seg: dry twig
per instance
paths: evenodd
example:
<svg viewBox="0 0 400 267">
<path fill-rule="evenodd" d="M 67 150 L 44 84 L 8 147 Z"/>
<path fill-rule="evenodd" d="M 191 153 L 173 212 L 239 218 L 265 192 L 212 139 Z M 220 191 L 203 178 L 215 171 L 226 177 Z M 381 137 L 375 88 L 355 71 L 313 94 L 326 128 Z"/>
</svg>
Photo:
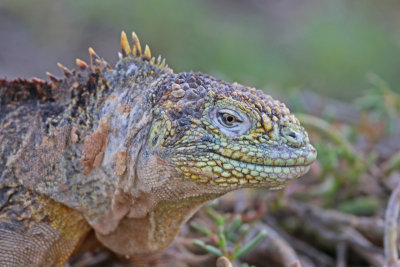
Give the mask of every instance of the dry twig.
<svg viewBox="0 0 400 267">
<path fill-rule="evenodd" d="M 385 228 L 384 241 L 385 261 L 388 267 L 400 267 L 400 262 L 398 257 L 397 238 L 397 229 L 400 207 L 400 182 L 392 193 L 387 206 L 385 217 Z"/>
</svg>

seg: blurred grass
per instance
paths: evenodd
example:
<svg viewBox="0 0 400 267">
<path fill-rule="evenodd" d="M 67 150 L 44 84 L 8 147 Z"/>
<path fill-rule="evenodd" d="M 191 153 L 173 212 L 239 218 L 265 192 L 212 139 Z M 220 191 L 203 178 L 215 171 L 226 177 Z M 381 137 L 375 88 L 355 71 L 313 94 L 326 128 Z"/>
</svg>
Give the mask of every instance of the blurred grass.
<svg viewBox="0 0 400 267">
<path fill-rule="evenodd" d="M 106 49 L 114 53 L 118 47 L 111 47 L 117 40 L 120 30 L 137 32 L 142 42 L 150 44 L 154 54 L 161 54 L 167 58 L 167 63 L 177 71 L 195 70 L 210 73 L 220 78 L 262 88 L 270 88 L 284 92 L 293 88 L 306 88 L 328 96 L 344 99 L 353 98 L 360 95 L 367 86 L 366 74 L 374 72 L 392 85 L 400 84 L 400 62 L 399 58 L 400 44 L 400 20 L 396 14 L 396 9 L 400 4 L 392 0 L 375 1 L 371 0 L 357 0 L 353 1 L 337 0 L 277 1 L 220 1 L 153 0 L 143 1 L 119 0 L 111 1 L 101 0 L 67 1 L 36 0 L 34 5 L 31 0 L 5 0 L 0 7 L 16 17 L 32 32 L 41 47 L 49 46 L 51 51 L 63 50 L 70 51 L 71 62 L 75 57 L 86 53 L 86 48 L 90 45 L 96 49 L 100 40 L 116 39 L 114 43 L 109 43 Z M 85 39 L 95 35 L 96 44 Z M 73 55 L 75 45 L 81 52 Z M 72 46 L 69 50 L 61 46 Z M 4 38 L 1 42 L 10 42 Z M 395 85 L 394 91 L 400 91 Z M 112 58 L 105 58 L 112 62 Z"/>
</svg>

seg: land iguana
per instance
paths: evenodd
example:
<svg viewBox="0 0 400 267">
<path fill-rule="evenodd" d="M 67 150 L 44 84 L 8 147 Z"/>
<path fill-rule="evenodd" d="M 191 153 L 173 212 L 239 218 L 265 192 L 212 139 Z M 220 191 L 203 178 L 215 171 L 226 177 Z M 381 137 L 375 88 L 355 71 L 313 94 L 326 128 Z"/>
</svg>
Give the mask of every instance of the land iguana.
<svg viewBox="0 0 400 267">
<path fill-rule="evenodd" d="M 99 242 L 115 253 L 128 256 L 144 255 L 164 249 L 173 241 L 181 226 L 203 203 L 236 189 L 255 187 L 282 187 L 285 183 L 306 173 L 316 157 L 316 151 L 310 143 L 307 133 L 284 104 L 256 89 L 222 81 L 205 74 L 192 72 L 174 73 L 165 63 L 165 59 L 152 57 L 148 45 L 143 51 L 136 33 L 132 33 L 133 45 L 129 44 L 126 34 L 122 31 L 120 59 L 113 68 L 89 47 L 90 65 L 77 58 L 77 69 L 70 70 L 58 63 L 65 76 L 60 78 L 48 73 L 49 81 L 30 79 L 0 80 L 0 266 L 62 266 L 93 228 Z"/>
</svg>

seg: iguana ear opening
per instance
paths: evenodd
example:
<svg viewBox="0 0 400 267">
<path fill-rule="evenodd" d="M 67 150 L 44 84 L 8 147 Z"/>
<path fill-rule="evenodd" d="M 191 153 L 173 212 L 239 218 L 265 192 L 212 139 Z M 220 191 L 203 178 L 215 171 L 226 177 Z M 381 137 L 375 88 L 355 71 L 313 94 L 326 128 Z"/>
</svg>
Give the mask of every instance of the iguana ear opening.
<svg viewBox="0 0 400 267">
<path fill-rule="evenodd" d="M 166 128 L 166 124 L 165 121 L 160 120 L 156 120 L 155 123 L 154 121 L 150 130 L 149 135 L 147 142 L 149 148 L 152 149 L 153 149 L 160 146 L 161 145 L 164 138 L 165 132 L 162 128 Z"/>
</svg>

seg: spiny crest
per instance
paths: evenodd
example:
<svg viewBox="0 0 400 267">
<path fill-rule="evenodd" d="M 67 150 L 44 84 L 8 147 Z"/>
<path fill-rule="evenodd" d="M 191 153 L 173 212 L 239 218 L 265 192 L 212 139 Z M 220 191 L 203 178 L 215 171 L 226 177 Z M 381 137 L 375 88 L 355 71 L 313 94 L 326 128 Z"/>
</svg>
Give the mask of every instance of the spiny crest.
<svg viewBox="0 0 400 267">
<path fill-rule="evenodd" d="M 89 50 L 90 60 L 90 66 L 84 61 L 78 58 L 76 60 L 76 64 L 81 71 L 101 72 L 103 68 L 104 68 L 108 71 L 112 69 L 110 65 L 103 59 L 97 55 L 93 48 L 89 47 L 88 52 Z M 59 63 L 59 67 L 65 70 L 65 67 L 64 67 L 60 64 Z"/>
<path fill-rule="evenodd" d="M 78 58 L 76 60 L 76 64 L 79 71 L 89 74 L 93 72 L 94 73 L 98 73 L 104 71 L 104 70 L 109 71 L 113 68 L 102 58 L 98 56 L 91 46 L 89 49 L 90 61 L 90 65 L 84 61 Z M 62 70 L 67 81 L 76 81 L 76 70 L 73 69 L 71 70 L 66 67 L 61 63 L 57 63 L 57 66 Z M 48 72 L 46 74 L 49 78 L 51 82 L 53 89 L 58 89 L 60 86 L 63 80 Z"/>
<path fill-rule="evenodd" d="M 76 60 L 76 64 L 79 68 L 79 69 L 83 71 L 89 69 L 89 67 L 87 63 L 82 60 L 78 58 Z"/>
<path fill-rule="evenodd" d="M 86 63 L 86 62 L 78 58 L 76 60 L 76 64 L 79 70 L 84 71 L 98 72 L 103 70 L 101 69 L 105 68 L 106 70 L 110 70 L 112 69 L 110 65 L 102 58 L 97 55 L 93 48 L 89 47 L 90 63 L 90 65 Z M 75 71 L 67 68 L 62 64 L 57 62 L 57 66 L 63 71 L 64 75 L 66 78 L 70 78 L 74 76 L 75 75 Z M 47 74 L 52 81 L 53 79 L 49 76 L 54 76 L 49 73 L 47 73 Z"/>
<path fill-rule="evenodd" d="M 51 87 L 55 90 L 59 89 L 64 81 L 73 83 L 78 81 L 77 78 L 77 71 L 79 71 L 81 76 L 83 73 L 85 77 L 89 77 L 91 73 L 100 73 L 106 71 L 111 71 L 112 69 L 110 65 L 94 51 L 94 49 L 90 47 L 89 49 L 90 60 L 90 64 L 78 58 L 76 60 L 77 70 L 73 69 L 71 70 L 66 67 L 60 63 L 57 63 L 58 67 L 62 70 L 65 78 L 65 80 L 59 78 L 52 74 L 48 72 L 46 74 L 49 78 L 51 82 Z M 160 55 L 156 58 L 152 57 L 150 49 L 148 45 L 146 45 L 143 51 L 138 37 L 135 32 L 132 32 L 132 49 L 129 43 L 126 33 L 122 30 L 121 37 L 121 57 L 125 58 L 131 56 L 140 58 L 141 60 L 148 61 L 151 66 L 157 66 L 161 68 L 166 67 L 165 58 L 163 59 Z"/>
<path fill-rule="evenodd" d="M 60 63 L 57 63 L 57 66 L 64 72 L 64 76 L 67 78 L 69 78 L 73 76 L 73 74 L 71 70 L 70 70 Z"/>
<path fill-rule="evenodd" d="M 46 72 L 46 74 L 49 78 L 51 82 L 52 86 L 52 88 L 57 89 L 59 88 L 60 82 L 61 80 L 50 73 L 48 72 Z"/>
<path fill-rule="evenodd" d="M 126 57 L 130 57 L 128 56 L 132 55 L 136 57 L 140 57 L 143 60 L 149 61 L 151 65 L 155 65 L 159 66 L 162 68 L 166 67 L 165 58 L 163 59 L 159 55 L 156 60 L 156 57 L 152 57 L 150 49 L 148 45 L 146 43 L 144 51 L 142 54 L 142 50 L 140 42 L 135 32 L 132 32 L 132 49 L 131 47 L 128 40 L 126 33 L 122 30 L 121 37 L 121 57 L 125 58 Z"/>
<path fill-rule="evenodd" d="M 104 68 L 108 71 L 110 71 L 112 69 L 110 65 L 102 58 L 97 55 L 93 48 L 89 47 L 88 52 L 89 50 L 90 60 L 90 66 L 91 70 L 95 72 L 100 70 L 100 71 Z"/>
<path fill-rule="evenodd" d="M 162 68 L 166 66 L 165 60 L 160 55 L 156 58 L 152 57 L 150 49 L 148 45 L 145 45 L 144 51 L 142 53 L 142 48 L 138 37 L 135 32 L 132 32 L 132 49 L 129 43 L 126 33 L 122 30 L 121 37 L 121 57 L 130 57 L 128 56 L 140 57 L 142 60 L 149 61 L 150 65 L 154 66 L 158 66 Z M 89 49 L 90 61 L 90 65 L 84 61 L 78 58 L 76 60 L 76 64 L 79 70 L 83 72 L 102 72 L 104 69 L 108 71 L 112 70 L 111 66 L 102 58 L 99 56 L 97 54 L 91 46 Z M 58 67 L 63 71 L 64 75 L 67 80 L 74 79 L 76 72 L 75 70 L 70 70 L 60 63 L 57 63 Z M 61 79 L 56 78 L 56 76 L 49 73 L 46 73 L 49 78 L 50 78 L 53 88 L 57 89 L 60 85 Z"/>
</svg>

